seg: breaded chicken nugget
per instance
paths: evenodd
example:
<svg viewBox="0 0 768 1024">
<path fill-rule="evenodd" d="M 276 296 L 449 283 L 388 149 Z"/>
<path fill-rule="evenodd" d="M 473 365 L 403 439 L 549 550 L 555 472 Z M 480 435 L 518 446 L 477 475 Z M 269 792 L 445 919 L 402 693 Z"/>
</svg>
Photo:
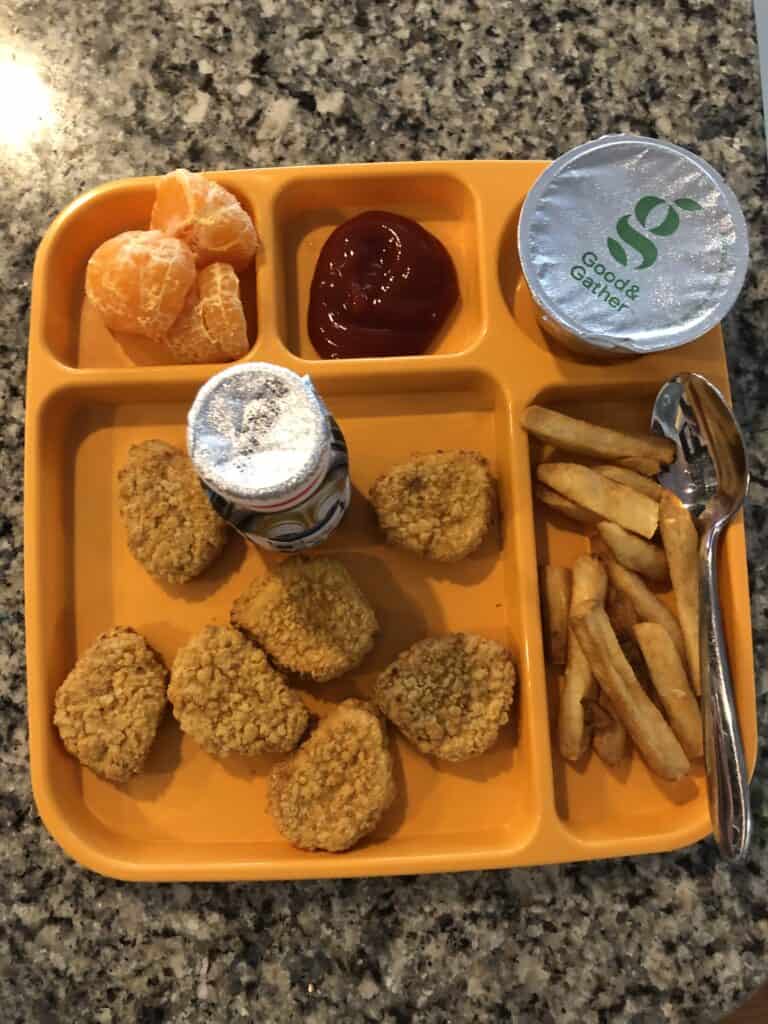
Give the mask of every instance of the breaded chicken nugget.
<svg viewBox="0 0 768 1024">
<path fill-rule="evenodd" d="M 295 748 L 309 725 L 309 713 L 298 694 L 288 688 L 281 674 L 270 666 L 264 653 L 235 628 L 208 626 L 190 640 L 178 651 L 172 667 L 168 696 L 181 729 L 190 735 L 206 750 L 215 756 L 225 756 L 235 753 L 251 756 L 266 752 L 287 752 Z"/>
<path fill-rule="evenodd" d="M 79 659 L 55 695 L 54 721 L 66 749 L 83 764 L 105 778 L 117 782 L 124 781 L 140 770 L 152 744 L 166 703 L 167 670 L 143 637 L 130 628 L 116 627 L 99 636 L 95 642 Z"/>
<path fill-rule="evenodd" d="M 264 578 L 254 581 L 233 604 L 231 622 L 252 635 L 278 665 L 287 670 L 309 676 L 317 682 L 329 681 L 357 666 L 372 647 L 378 624 L 373 610 L 345 567 L 334 559 L 323 557 L 309 558 L 300 555 L 290 557 Z"/>
<path fill-rule="evenodd" d="M 188 457 L 178 449 L 160 440 L 151 440 L 130 447 L 127 464 L 118 472 L 118 502 L 121 516 L 126 528 L 129 550 L 151 575 L 171 583 L 185 583 L 205 570 L 222 550 L 227 536 L 227 525 L 213 510 Z"/>
<path fill-rule="evenodd" d="M 394 799 L 395 789 L 386 725 L 371 704 L 350 698 L 342 702 L 329 716 L 322 720 L 312 735 L 290 758 L 274 767 L 269 778 L 268 806 L 281 833 L 294 845 L 307 850 L 322 849 L 334 852 L 347 850 L 375 828 L 382 814 Z"/>
<path fill-rule="evenodd" d="M 415 644 L 405 651 L 379 676 L 374 688 L 374 702 L 420 751 L 451 761 L 459 761 L 482 753 L 492 746 L 502 725 L 507 722 L 514 696 L 516 673 L 510 653 L 494 641 L 473 634 L 457 633 L 438 638 L 429 638 Z"/>
<path fill-rule="evenodd" d="M 431 454 L 417 455 L 395 467 L 375 481 L 370 492 L 370 498 L 388 542 L 439 561 L 450 562 L 464 558 L 481 544 L 488 530 L 494 507 L 494 483 L 486 460 L 479 453 L 471 451 L 439 451 Z"/>
</svg>

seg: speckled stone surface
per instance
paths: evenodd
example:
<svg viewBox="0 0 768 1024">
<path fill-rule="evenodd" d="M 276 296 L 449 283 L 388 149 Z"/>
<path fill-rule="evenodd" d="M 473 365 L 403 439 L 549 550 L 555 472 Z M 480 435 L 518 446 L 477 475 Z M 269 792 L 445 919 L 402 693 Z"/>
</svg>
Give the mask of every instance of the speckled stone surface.
<svg viewBox="0 0 768 1024">
<path fill-rule="evenodd" d="M 549 0 L 537 2 L 242 2 L 13 0 L 0 5 L 0 83 L 3 61 L 33 62 L 52 93 L 54 114 L 25 143 L 0 141 L 0 431 L 0 570 L 0 1019 L 15 1022 L 330 1022 L 572 1022 L 712 1022 L 765 979 L 768 920 L 768 759 L 760 759 L 754 791 L 756 838 L 748 865 L 735 871 L 719 866 L 711 842 L 669 856 L 495 873 L 328 883 L 252 885 L 126 885 L 94 876 L 70 862 L 42 828 L 30 795 L 26 738 L 22 566 L 22 473 L 25 351 L 32 261 L 40 237 L 55 212 L 82 190 L 108 179 L 187 166 L 196 169 L 316 162 L 485 157 L 549 157 L 603 132 L 625 130 L 668 137 L 701 153 L 723 172 L 743 202 L 752 229 L 753 269 L 728 331 L 735 402 L 753 458 L 754 484 L 749 529 L 758 674 L 766 672 L 768 424 L 768 303 L 765 154 L 750 2 Z M 1 97 L 0 126 L 29 98 L 23 91 Z"/>
</svg>

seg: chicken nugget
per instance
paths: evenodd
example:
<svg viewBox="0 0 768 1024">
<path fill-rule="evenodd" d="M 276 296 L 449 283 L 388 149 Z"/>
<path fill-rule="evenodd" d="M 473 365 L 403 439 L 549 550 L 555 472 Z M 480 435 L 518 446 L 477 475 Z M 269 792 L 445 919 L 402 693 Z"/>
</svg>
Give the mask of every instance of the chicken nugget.
<svg viewBox="0 0 768 1024">
<path fill-rule="evenodd" d="M 118 505 L 127 533 L 129 550 L 152 576 L 171 583 L 183 583 L 198 575 L 209 566 L 222 550 L 227 537 L 227 525 L 213 510 L 189 459 L 182 451 L 160 440 L 150 440 L 130 447 L 127 464 L 118 472 Z"/>
<path fill-rule="evenodd" d="M 347 850 L 374 829 L 395 795 L 392 759 L 388 744 L 386 724 L 370 703 L 349 698 L 342 702 L 317 728 L 295 754 L 273 768 L 269 778 L 268 807 L 281 833 L 295 846 L 309 850 L 321 849 L 336 852 Z"/>
<path fill-rule="evenodd" d="M 323 557 L 310 558 L 298 555 L 286 559 L 270 574 L 253 582 L 233 604 L 231 619 L 233 624 L 251 634 L 281 668 L 310 677 L 318 682 L 328 681 L 356 667 L 372 647 L 378 624 L 373 610 L 345 567 L 335 559 Z"/>
<path fill-rule="evenodd" d="M 140 770 L 152 745 L 166 702 L 167 669 L 142 636 L 130 628 L 116 627 L 99 636 L 92 646 L 85 651 L 57 691 L 55 697 L 54 721 L 66 749 L 83 764 L 108 780 L 122 782 Z"/>
<path fill-rule="evenodd" d="M 179 650 L 173 663 L 168 694 L 175 716 L 184 732 L 192 736 L 201 747 L 215 756 L 223 757 L 234 753 L 250 756 L 266 753 L 289 752 L 297 746 L 309 723 L 309 713 L 298 694 L 288 688 L 282 675 L 271 667 L 264 653 L 234 627 L 207 626 Z"/>
<path fill-rule="evenodd" d="M 431 454 L 417 455 L 390 470 L 375 481 L 370 490 L 370 498 L 380 525 L 389 543 L 442 562 L 452 562 L 464 558 L 482 543 L 491 522 L 495 499 L 494 483 L 485 457 L 474 451 L 439 451 Z"/>
<path fill-rule="evenodd" d="M 460 761 L 483 753 L 495 743 L 500 728 L 508 721 L 515 690 L 516 674 L 511 654 L 495 641 L 471 634 L 455 633 L 418 642 L 405 651 L 377 678 L 373 694 L 375 703 L 421 752 L 450 761 Z"/>
</svg>

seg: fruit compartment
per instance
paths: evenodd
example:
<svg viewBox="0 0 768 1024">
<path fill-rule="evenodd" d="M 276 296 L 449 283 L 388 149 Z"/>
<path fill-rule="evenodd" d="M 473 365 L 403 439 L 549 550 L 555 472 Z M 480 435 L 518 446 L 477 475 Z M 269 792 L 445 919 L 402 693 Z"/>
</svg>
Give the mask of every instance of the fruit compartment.
<svg viewBox="0 0 768 1024">
<path fill-rule="evenodd" d="M 82 863 L 102 872 L 131 878 L 208 877 L 258 878 L 391 873 L 524 862 L 550 790 L 543 694 L 531 690 L 520 614 L 531 583 L 530 551 L 521 550 L 508 530 L 501 539 L 497 521 L 481 550 L 460 564 L 441 566 L 384 545 L 364 495 L 377 475 L 415 450 L 471 446 L 486 455 L 500 478 L 501 506 L 508 519 L 517 502 L 511 459 L 509 417 L 505 396 L 493 377 L 472 371 L 425 372 L 387 379 L 364 373 L 321 382 L 321 393 L 344 430 L 350 447 L 354 496 L 349 515 L 325 549 L 348 565 L 376 609 L 382 629 L 375 649 L 359 671 L 325 686 L 301 687 L 314 711 L 324 712 L 345 696 L 366 695 L 376 674 L 402 649 L 423 636 L 457 630 L 477 631 L 512 647 L 521 668 L 515 718 L 489 753 L 464 764 L 444 765 L 418 754 L 401 736 L 394 740 L 400 796 L 369 840 L 343 857 L 302 854 L 280 838 L 265 810 L 266 776 L 273 758 L 213 760 L 182 734 L 168 714 L 145 772 L 123 786 L 112 786 L 85 770 L 66 754 L 51 723 L 52 696 L 78 656 L 100 632 L 116 624 L 132 625 L 145 635 L 168 663 L 185 639 L 208 622 L 225 623 L 233 599 L 272 559 L 233 535 L 222 559 L 197 581 L 176 587 L 155 582 L 129 555 L 116 503 L 116 473 L 132 443 L 155 437 L 183 446 L 185 415 L 197 386 L 190 380 L 160 379 L 150 393 L 138 377 L 55 388 L 33 414 L 29 437 L 28 550 L 30 724 L 34 791 L 43 819 L 59 842 Z"/>
<path fill-rule="evenodd" d="M 101 243 L 122 231 L 148 229 L 157 178 L 141 178 L 109 183 L 79 197 L 58 216 L 45 236 L 36 259 L 33 306 L 33 328 L 39 335 L 43 349 L 59 363 L 74 369 L 107 368 L 119 370 L 147 366 L 174 365 L 151 340 L 128 335 L 114 336 L 85 295 L 85 272 L 89 257 Z M 264 246 L 257 250 L 256 262 L 239 275 L 251 351 L 258 348 L 258 306 L 263 298 L 257 294 L 263 288 Z M 233 192 L 258 225 L 260 207 L 265 201 L 263 190 L 237 172 L 210 176 Z"/>
<path fill-rule="evenodd" d="M 593 751 L 573 765 L 560 756 L 557 739 L 557 708 L 563 673 L 547 665 L 546 673 L 556 814 L 575 840 L 588 846 L 620 843 L 640 849 L 669 849 L 700 838 L 710 831 L 703 761 L 695 762 L 691 776 L 672 784 L 652 774 L 637 751 L 617 767 L 607 767 Z M 739 521 L 726 534 L 721 565 L 723 610 L 739 714 L 749 765 L 754 765 L 756 748 L 754 689 L 751 664 L 751 635 L 737 614 L 748 600 L 743 527 Z M 535 397 L 537 403 L 595 423 L 639 432 L 648 430 L 658 382 L 612 386 L 554 387 Z M 580 554 L 590 552 L 590 542 L 585 529 L 538 503 L 534 505 L 537 561 L 540 565 L 551 564 L 570 568 Z M 674 611 L 674 599 L 670 585 L 648 585 Z M 562 453 L 562 461 L 569 461 L 568 453 Z"/>
</svg>

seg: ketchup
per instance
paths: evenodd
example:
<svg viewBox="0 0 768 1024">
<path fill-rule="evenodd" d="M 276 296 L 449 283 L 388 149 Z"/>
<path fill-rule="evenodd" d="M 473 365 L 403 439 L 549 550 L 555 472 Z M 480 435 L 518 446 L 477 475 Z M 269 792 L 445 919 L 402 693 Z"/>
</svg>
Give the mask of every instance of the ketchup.
<svg viewBox="0 0 768 1024">
<path fill-rule="evenodd" d="M 420 354 L 426 350 L 447 319 L 458 298 L 457 276 L 451 258 L 442 243 L 413 220 L 389 212 L 369 211 L 348 220 L 333 232 L 322 248 L 312 281 L 308 317 L 309 335 L 318 353 L 325 358 L 342 358 Z"/>
</svg>

